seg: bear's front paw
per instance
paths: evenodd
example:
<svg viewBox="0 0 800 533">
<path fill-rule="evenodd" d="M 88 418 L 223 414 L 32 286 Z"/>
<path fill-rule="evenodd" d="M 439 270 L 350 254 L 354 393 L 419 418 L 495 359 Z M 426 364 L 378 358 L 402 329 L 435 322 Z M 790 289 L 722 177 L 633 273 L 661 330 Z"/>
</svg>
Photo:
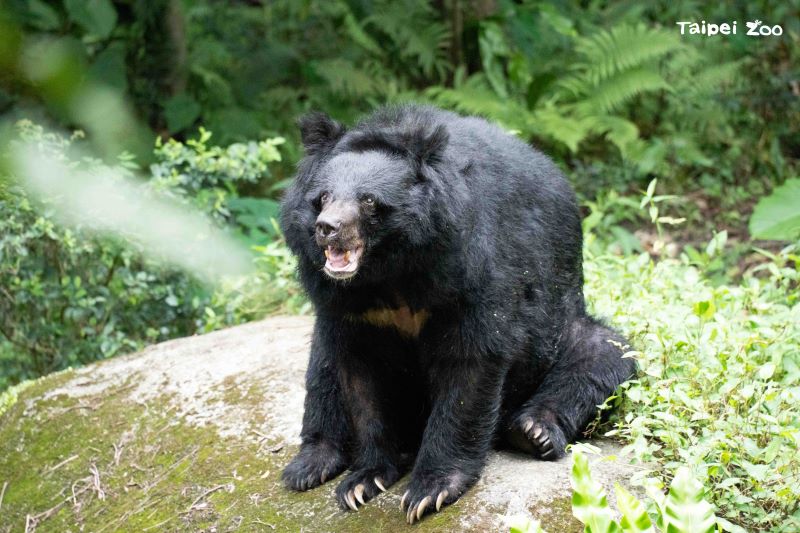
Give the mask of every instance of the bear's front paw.
<svg viewBox="0 0 800 533">
<path fill-rule="evenodd" d="M 288 489 L 299 491 L 304 491 L 316 487 L 337 476 L 347 467 L 346 456 L 334 446 L 324 443 L 304 444 L 298 453 L 285 469 L 282 474 L 282 478 Z"/>
<path fill-rule="evenodd" d="M 401 477 L 398 469 L 392 466 L 384 466 L 375 468 L 362 468 L 352 471 L 339 485 L 336 490 L 336 496 L 341 508 L 357 511 L 359 505 L 362 505 L 395 483 Z"/>
<path fill-rule="evenodd" d="M 407 512 L 407 522 L 411 524 L 420 519 L 427 512 L 434 510 L 438 512 L 441 508 L 454 502 L 474 483 L 476 477 L 457 472 L 450 474 L 435 473 L 425 474 L 415 472 L 400 503 L 400 509 Z"/>
</svg>

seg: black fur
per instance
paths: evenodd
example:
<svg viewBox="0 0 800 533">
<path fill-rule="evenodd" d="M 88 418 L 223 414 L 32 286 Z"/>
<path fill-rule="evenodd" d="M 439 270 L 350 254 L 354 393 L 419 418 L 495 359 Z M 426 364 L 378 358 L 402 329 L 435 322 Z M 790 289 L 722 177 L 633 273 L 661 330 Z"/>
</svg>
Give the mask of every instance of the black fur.
<svg viewBox="0 0 800 533">
<path fill-rule="evenodd" d="M 581 222 L 574 194 L 557 167 L 545 156 L 489 122 L 428 107 L 408 106 L 382 109 L 348 131 L 323 114 L 312 115 L 301 122 L 307 153 L 282 204 L 281 225 L 289 245 L 299 260 L 299 274 L 317 312 L 308 374 L 301 450 L 282 474 L 287 485 L 296 491 L 312 488 L 350 468 L 336 492 L 341 506 L 353 508 L 380 492 L 375 477 L 386 488 L 411 469 L 406 501 L 410 521 L 441 503 L 452 503 L 478 479 L 493 442 L 505 442 L 538 458 L 556 459 L 596 414 L 596 407 L 635 371 L 633 360 L 621 357 L 626 339 L 586 314 L 583 291 Z M 327 260 L 314 224 L 322 208 L 322 194 L 358 209 L 353 231 L 363 240 L 363 254 L 357 274 L 348 280 L 333 279 L 323 272 Z M 362 202 L 369 195 L 375 203 Z"/>
</svg>

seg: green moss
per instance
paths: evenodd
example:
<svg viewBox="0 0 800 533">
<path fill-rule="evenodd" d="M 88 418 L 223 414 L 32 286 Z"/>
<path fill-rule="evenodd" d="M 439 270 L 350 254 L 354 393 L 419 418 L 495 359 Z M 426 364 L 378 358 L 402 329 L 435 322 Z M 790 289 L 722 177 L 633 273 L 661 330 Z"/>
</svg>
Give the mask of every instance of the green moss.
<svg viewBox="0 0 800 533">
<path fill-rule="evenodd" d="M 51 374 L 47 376 L 22 382 L 5 390 L 0 393 L 0 417 L 14 405 L 18 400 L 21 393 L 26 390 L 31 389 L 27 397 L 34 397 L 53 387 L 65 382 L 73 376 L 73 369 L 69 368 L 59 372 Z"/>
<path fill-rule="evenodd" d="M 127 388 L 124 383 L 112 391 L 78 399 L 66 396 L 40 398 L 43 392 L 62 382 L 59 378 L 47 383 L 28 387 L 0 421 L 0 486 L 8 481 L 2 508 L 0 527 L 23 528 L 27 517 L 39 515 L 41 530 L 64 531 L 80 528 L 87 531 L 144 530 L 150 531 L 223 530 L 230 529 L 292 531 L 321 529 L 352 532 L 395 531 L 405 523 L 397 508 L 401 483 L 356 514 L 340 511 L 334 506 L 333 483 L 299 495 L 285 491 L 279 479 L 282 468 L 296 450 L 289 446 L 274 454 L 254 440 L 220 437 L 214 427 L 191 427 L 175 415 L 171 398 L 165 396 L 145 404 L 135 403 L 118 392 Z M 416 531 L 453 531 L 459 517 L 460 504 L 426 519 Z M 258 397 L 255 390 L 248 390 L 246 396 Z"/>
<path fill-rule="evenodd" d="M 571 496 L 566 496 L 561 498 L 557 498 L 544 505 L 538 505 L 530 509 L 531 515 L 540 522 L 541 527 L 546 531 L 565 533 L 580 533 L 584 531 L 584 525 L 573 516 L 572 509 L 572 503 Z"/>
</svg>

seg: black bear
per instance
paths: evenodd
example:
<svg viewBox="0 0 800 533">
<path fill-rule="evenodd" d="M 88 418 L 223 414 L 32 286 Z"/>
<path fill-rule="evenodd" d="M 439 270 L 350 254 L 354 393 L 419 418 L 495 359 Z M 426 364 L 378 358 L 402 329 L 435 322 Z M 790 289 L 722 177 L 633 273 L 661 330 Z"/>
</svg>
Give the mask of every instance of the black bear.
<svg viewBox="0 0 800 533">
<path fill-rule="evenodd" d="M 583 294 L 581 221 L 573 191 L 552 161 L 510 134 L 480 118 L 463 116 L 431 107 L 410 105 L 381 109 L 349 130 L 319 112 L 300 119 L 300 129 L 306 154 L 281 204 L 281 226 L 289 246 L 298 259 L 300 279 L 315 307 L 316 319 L 306 380 L 307 389 L 300 450 L 282 474 L 287 487 L 302 491 L 318 486 L 350 468 L 335 492 L 341 507 L 355 510 L 410 471 L 410 481 L 400 504 L 409 522 L 458 499 L 479 477 L 492 444 L 507 444 L 539 459 L 555 460 L 596 414 L 597 408 L 635 369 L 634 359 L 622 357 L 626 340 L 587 314 Z"/>
</svg>

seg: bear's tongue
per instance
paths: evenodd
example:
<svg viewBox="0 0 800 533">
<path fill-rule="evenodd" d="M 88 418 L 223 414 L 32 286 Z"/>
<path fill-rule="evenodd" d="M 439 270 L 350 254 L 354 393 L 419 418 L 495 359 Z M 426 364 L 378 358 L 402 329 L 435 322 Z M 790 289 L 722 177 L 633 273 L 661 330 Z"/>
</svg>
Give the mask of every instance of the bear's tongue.
<svg viewBox="0 0 800 533">
<path fill-rule="evenodd" d="M 358 252 L 355 250 L 347 250 L 328 246 L 325 251 L 325 255 L 327 259 L 326 266 L 329 270 L 337 272 L 352 272 L 358 267 Z"/>
</svg>

